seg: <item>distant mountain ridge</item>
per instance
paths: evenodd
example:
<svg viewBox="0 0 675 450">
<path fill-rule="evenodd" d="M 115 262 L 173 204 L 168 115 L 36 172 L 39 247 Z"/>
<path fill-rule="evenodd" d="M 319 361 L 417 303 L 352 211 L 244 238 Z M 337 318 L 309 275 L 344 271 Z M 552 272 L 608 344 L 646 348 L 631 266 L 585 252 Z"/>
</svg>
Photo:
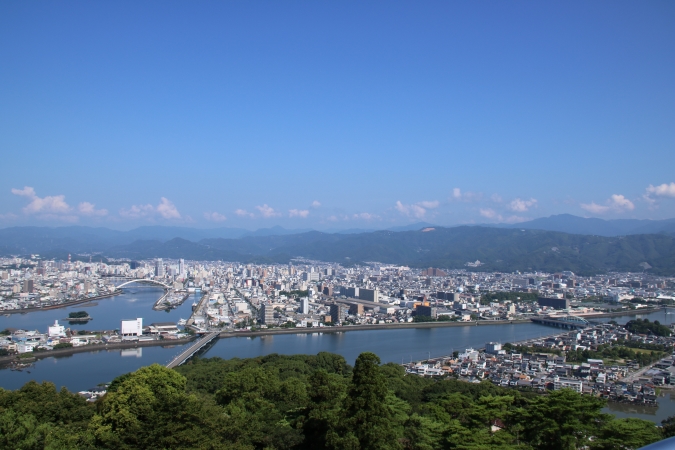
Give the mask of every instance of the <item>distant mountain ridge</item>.
<svg viewBox="0 0 675 450">
<path fill-rule="evenodd" d="M 250 262 L 288 262 L 291 258 L 298 257 L 349 264 L 371 261 L 426 267 L 465 268 L 467 262 L 481 260 L 480 269 L 501 271 L 528 270 L 556 271 L 567 270 L 587 274 L 611 271 L 642 271 L 645 262 L 652 267 L 651 273 L 671 276 L 675 274 L 675 235 L 668 232 L 675 227 L 675 219 L 659 221 L 607 221 L 560 215 L 514 225 L 442 227 L 423 222 L 387 230 L 346 233 L 328 233 L 311 230 L 289 230 L 279 227 L 250 231 L 234 228 L 202 229 L 150 226 L 127 231 L 78 226 L 54 228 L 40 227 L 17 227 L 0 229 L 0 255 L 30 254 L 38 253 L 46 257 L 62 258 L 69 253 L 84 254 L 99 254 L 107 257 L 137 259 L 161 257 Z M 566 228 L 573 233 L 540 229 L 545 228 Z M 654 230 L 654 234 L 630 234 L 640 230 Z M 602 234 L 623 233 L 618 236 Z M 579 233 L 590 230 L 588 234 Z"/>
<path fill-rule="evenodd" d="M 596 218 L 584 218 L 568 214 L 561 214 L 510 225 L 497 225 L 503 228 L 514 228 L 566 232 L 564 233 L 604 236 L 613 236 L 666 233 L 675 233 L 675 219 L 654 220 L 622 219 L 607 220 Z"/>
</svg>

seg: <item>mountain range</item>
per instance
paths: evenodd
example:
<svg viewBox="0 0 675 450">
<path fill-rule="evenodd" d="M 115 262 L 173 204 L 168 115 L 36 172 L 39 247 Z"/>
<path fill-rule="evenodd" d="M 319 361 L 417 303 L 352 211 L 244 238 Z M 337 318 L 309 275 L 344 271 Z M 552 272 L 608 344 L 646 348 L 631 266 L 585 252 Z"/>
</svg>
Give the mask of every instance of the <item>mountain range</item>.
<svg viewBox="0 0 675 450">
<path fill-rule="evenodd" d="M 268 263 L 285 263 L 297 257 L 341 263 L 347 265 L 372 261 L 421 267 L 469 268 L 466 263 L 480 261 L 480 265 L 470 270 L 521 271 L 540 270 L 550 272 L 568 270 L 584 275 L 616 271 L 641 271 L 647 269 L 654 274 L 671 276 L 675 275 L 675 234 L 671 234 L 673 221 L 619 221 L 597 221 L 571 216 L 555 216 L 514 226 L 473 226 L 439 227 L 426 223 L 414 224 L 401 231 L 387 230 L 347 233 L 330 233 L 302 230 L 288 230 L 278 227 L 253 232 L 228 228 L 205 230 L 175 227 L 143 227 L 128 231 L 117 231 L 104 228 L 74 227 L 51 228 L 19 227 L 0 229 L 0 255 L 38 253 L 46 257 L 63 258 L 68 252 L 98 254 L 112 258 L 144 259 L 157 257 Z M 602 222 L 608 222 L 617 230 L 654 230 L 659 232 L 650 234 L 626 233 L 620 236 L 603 236 L 600 232 L 585 234 L 529 228 L 536 226 L 554 228 L 567 224 L 568 229 L 601 231 Z"/>
</svg>

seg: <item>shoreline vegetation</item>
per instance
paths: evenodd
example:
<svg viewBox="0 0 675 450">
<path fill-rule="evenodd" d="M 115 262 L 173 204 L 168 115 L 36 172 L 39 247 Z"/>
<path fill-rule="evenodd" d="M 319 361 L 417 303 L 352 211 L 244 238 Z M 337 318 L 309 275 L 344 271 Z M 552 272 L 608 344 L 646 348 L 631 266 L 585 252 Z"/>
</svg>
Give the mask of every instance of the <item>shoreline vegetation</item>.
<svg viewBox="0 0 675 450">
<path fill-rule="evenodd" d="M 361 353 L 352 368 L 341 355 L 321 352 L 316 355 L 269 355 L 246 359 L 196 358 L 174 370 L 154 364 L 115 378 L 93 402 L 46 382 L 39 384 L 32 380 L 16 391 L 0 390 L 0 438 L 5 448 L 160 448 L 329 450 L 348 449 L 422 450 L 459 448 L 472 449 L 498 448 L 504 450 L 566 450 L 572 448 L 586 448 L 590 450 L 635 449 L 675 434 L 675 426 L 667 419 L 661 429 L 651 422 L 634 418 L 618 419 L 601 411 L 606 401 L 564 389 L 543 394 L 500 387 L 486 381 L 475 384 L 451 378 L 407 376 L 403 367 L 394 363 L 382 364 L 378 356 L 369 352 Z"/>
</svg>

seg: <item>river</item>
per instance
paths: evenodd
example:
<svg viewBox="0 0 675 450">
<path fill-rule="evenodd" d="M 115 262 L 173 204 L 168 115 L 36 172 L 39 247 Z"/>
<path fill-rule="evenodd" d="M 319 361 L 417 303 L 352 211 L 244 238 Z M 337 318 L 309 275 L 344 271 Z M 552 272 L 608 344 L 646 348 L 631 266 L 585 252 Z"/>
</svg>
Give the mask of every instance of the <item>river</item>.
<svg viewBox="0 0 675 450">
<path fill-rule="evenodd" d="M 205 352 L 204 357 L 247 358 L 275 353 L 284 354 L 314 354 L 324 351 L 343 355 L 351 365 L 362 351 L 375 352 L 383 362 L 402 362 L 446 355 L 469 347 L 480 348 L 490 341 L 513 342 L 557 333 L 562 330 L 533 324 L 506 324 L 502 325 L 353 331 L 339 333 L 274 335 L 249 338 L 239 337 L 221 339 Z M 135 349 L 101 351 L 76 354 L 64 357 L 52 357 L 39 360 L 30 369 L 22 371 L 0 370 L 0 388 L 17 389 L 30 380 L 53 382 L 58 387 L 64 386 L 74 392 L 108 382 L 120 375 L 153 363 L 167 364 L 184 346 L 169 346 L 163 347 L 147 347 Z M 72 328 L 94 330 L 119 328 L 121 319 L 143 317 L 144 324 L 165 321 L 175 322 L 189 316 L 192 302 L 199 299 L 193 295 L 180 307 L 168 313 L 152 311 L 152 307 L 163 291 L 155 288 L 136 288 L 113 298 L 96 300 L 97 306 L 76 305 L 72 308 L 0 317 L 0 329 L 11 327 L 44 330 L 55 320 L 67 317 L 68 311 L 85 310 L 95 319 L 87 324 L 71 325 Z M 615 403 L 604 409 L 620 417 L 638 417 L 657 422 L 675 413 L 675 401 L 668 393 L 659 398 L 659 408 L 642 408 Z M 675 323 L 675 315 L 660 311 L 645 315 L 612 318 L 621 324 L 635 317 L 648 318 L 666 324 Z"/>
</svg>

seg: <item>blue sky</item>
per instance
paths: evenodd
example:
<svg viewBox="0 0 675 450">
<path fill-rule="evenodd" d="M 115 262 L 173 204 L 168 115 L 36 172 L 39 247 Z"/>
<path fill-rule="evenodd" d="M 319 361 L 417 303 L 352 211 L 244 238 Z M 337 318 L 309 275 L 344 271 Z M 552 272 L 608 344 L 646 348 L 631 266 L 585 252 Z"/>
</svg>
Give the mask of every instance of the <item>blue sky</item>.
<svg viewBox="0 0 675 450">
<path fill-rule="evenodd" d="M 675 3 L 668 1 L 634 2 L 296 2 L 130 2 L 66 2 L 0 2 L 0 146 L 3 170 L 0 179 L 0 226 L 77 224 L 129 228 L 146 223 L 203 227 L 374 228 L 424 221 L 440 224 L 514 222 L 561 213 L 608 218 L 675 218 Z"/>
</svg>

